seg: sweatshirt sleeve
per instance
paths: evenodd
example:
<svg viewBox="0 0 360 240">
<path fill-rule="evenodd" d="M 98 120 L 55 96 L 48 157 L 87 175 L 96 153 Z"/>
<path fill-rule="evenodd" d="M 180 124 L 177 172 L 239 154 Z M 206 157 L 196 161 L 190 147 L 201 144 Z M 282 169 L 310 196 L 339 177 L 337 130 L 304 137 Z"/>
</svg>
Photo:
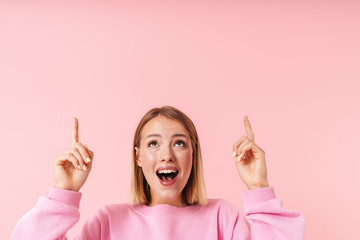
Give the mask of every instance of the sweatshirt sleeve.
<svg viewBox="0 0 360 240">
<path fill-rule="evenodd" d="M 10 238 L 10 240 L 25 240 L 30 239 L 57 240 L 67 240 L 66 234 L 69 229 L 76 224 L 80 217 L 79 206 L 82 194 L 78 192 L 67 190 L 59 189 L 53 186 L 50 190 L 50 193 L 48 197 L 43 196 L 39 197 L 38 201 L 35 206 L 31 209 L 19 220 L 14 229 Z"/>
<path fill-rule="evenodd" d="M 258 239 L 287 240 L 304 240 L 305 224 L 305 216 L 299 212 L 292 210 L 286 210 L 282 208 L 282 200 L 276 199 L 274 189 L 273 187 L 268 187 L 266 188 L 261 188 L 247 191 L 242 194 L 244 209 L 244 214 L 246 222 L 250 230 L 250 235 L 244 239 Z M 245 221 L 238 221 L 244 223 Z"/>
</svg>

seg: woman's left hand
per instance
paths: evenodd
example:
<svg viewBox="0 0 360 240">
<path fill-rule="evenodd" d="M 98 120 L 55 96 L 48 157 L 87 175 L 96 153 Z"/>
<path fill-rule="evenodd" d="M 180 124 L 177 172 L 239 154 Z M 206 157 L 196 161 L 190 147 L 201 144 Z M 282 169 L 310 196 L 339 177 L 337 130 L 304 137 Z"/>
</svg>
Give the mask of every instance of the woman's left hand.
<svg viewBox="0 0 360 240">
<path fill-rule="evenodd" d="M 233 144 L 233 154 L 238 173 L 244 183 L 245 183 L 249 190 L 260 188 L 269 187 L 267 176 L 267 171 L 266 167 L 265 154 L 264 150 L 254 143 L 254 135 L 249 121 L 247 116 L 245 116 L 244 119 L 245 128 L 246 132 L 246 136 L 243 136 Z"/>
</svg>

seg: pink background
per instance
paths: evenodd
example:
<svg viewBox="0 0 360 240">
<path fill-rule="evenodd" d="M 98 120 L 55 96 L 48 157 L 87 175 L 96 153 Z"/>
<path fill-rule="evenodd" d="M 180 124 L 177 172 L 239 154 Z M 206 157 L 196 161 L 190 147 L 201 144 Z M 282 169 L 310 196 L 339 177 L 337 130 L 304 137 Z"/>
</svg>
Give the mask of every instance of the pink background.
<svg viewBox="0 0 360 240">
<path fill-rule="evenodd" d="M 210 198 L 225 198 L 242 209 L 241 192 L 247 190 L 237 173 L 232 156 L 232 143 L 245 134 L 243 116 L 248 115 L 255 134 L 255 142 L 266 151 L 269 183 L 274 187 L 278 198 L 284 201 L 283 208 L 299 210 L 306 216 L 306 239 L 355 239 L 359 225 L 360 201 L 359 175 L 360 93 L 360 25 L 359 2 L 340 1 L 240 1 L 203 2 L 195 1 L 154 1 L 140 2 L 128 1 L 52 2 L 28 2 L 0 1 L 0 134 L 1 158 L 0 239 L 8 239 L 17 221 L 34 206 L 41 195 L 47 195 L 53 183 L 53 158 L 71 147 L 70 137 L 73 115 L 79 118 L 80 142 L 86 144 L 95 152 L 94 167 L 82 190 L 81 219 L 68 233 L 69 240 L 96 210 L 105 204 L 125 202 L 129 200 L 131 146 L 134 131 L 139 120 L 146 111 L 155 106 L 172 105 L 182 110 L 194 121 L 200 136 L 208 194 Z"/>
</svg>

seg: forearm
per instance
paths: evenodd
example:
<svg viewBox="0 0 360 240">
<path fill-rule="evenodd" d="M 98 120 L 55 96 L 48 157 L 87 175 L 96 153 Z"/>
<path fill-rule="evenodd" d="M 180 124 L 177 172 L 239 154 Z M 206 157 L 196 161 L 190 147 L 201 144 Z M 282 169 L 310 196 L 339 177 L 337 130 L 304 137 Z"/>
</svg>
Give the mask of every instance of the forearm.
<svg viewBox="0 0 360 240">
<path fill-rule="evenodd" d="M 38 239 L 66 239 L 66 232 L 80 219 L 79 204 L 81 196 L 81 193 L 70 192 L 70 191 L 65 194 L 61 190 L 52 188 L 49 197 L 41 196 L 36 205 L 21 218 L 17 224 L 10 238 L 11 240 Z"/>
<path fill-rule="evenodd" d="M 244 211 L 245 218 L 250 224 L 251 239 L 272 239 L 274 240 L 279 239 L 304 240 L 305 224 L 305 216 L 299 212 L 292 210 L 286 210 L 282 208 L 282 200 L 275 198 L 274 187 L 269 187 L 265 188 L 256 189 L 243 193 Z"/>
</svg>

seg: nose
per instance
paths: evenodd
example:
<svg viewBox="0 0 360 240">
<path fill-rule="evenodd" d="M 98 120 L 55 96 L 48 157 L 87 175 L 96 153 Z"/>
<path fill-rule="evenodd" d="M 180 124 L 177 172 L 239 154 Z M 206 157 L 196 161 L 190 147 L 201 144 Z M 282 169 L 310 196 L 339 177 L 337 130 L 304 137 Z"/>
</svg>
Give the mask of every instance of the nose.
<svg viewBox="0 0 360 240">
<path fill-rule="evenodd" d="M 164 160 L 165 162 L 168 161 L 174 161 L 174 156 L 171 148 L 169 147 L 164 147 L 162 150 L 161 155 L 161 159 L 162 163 Z"/>
</svg>

